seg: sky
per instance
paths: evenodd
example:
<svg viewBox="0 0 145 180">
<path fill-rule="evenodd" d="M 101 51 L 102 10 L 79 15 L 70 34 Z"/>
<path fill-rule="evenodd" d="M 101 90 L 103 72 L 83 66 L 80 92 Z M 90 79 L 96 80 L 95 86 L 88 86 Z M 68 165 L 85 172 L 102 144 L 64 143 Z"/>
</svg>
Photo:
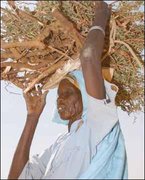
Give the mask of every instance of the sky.
<svg viewBox="0 0 145 180">
<path fill-rule="evenodd" d="M 1 152 L 2 162 L 1 170 L 2 178 L 7 178 L 8 173 L 14 152 L 25 123 L 27 113 L 25 103 L 21 90 L 16 87 L 12 85 L 8 87 L 8 92 L 6 89 L 6 83 L 2 81 L 1 86 L 1 144 L 2 150 Z M 126 113 L 118 109 L 119 118 L 121 126 L 125 139 L 126 146 L 129 165 L 129 172 L 131 179 L 142 178 L 143 176 L 144 142 L 144 128 L 143 113 L 136 114 L 129 117 Z M 31 151 L 31 155 L 39 153 L 50 146 L 59 134 L 67 131 L 67 127 L 63 125 L 59 125 L 52 122 L 51 120 L 53 116 L 53 111 L 56 98 L 56 90 L 53 90 L 48 93 L 47 98 L 47 102 L 44 110 L 39 120 L 39 123 L 37 127 L 32 145 Z M 12 94 L 14 93 L 20 93 L 21 95 Z"/>
<path fill-rule="evenodd" d="M 6 82 L 2 81 L 1 84 L 1 178 L 6 179 L 8 175 L 9 170 L 13 155 L 25 123 L 27 113 L 25 103 L 21 90 L 11 84 L 8 87 Z M 143 179 L 144 169 L 144 161 L 143 163 L 144 155 L 144 122 L 143 113 L 133 114 L 129 116 L 124 112 L 118 108 L 118 112 L 120 124 L 124 135 L 127 152 L 129 171 L 129 175 L 130 179 Z M 52 144 L 59 134 L 67 131 L 67 127 L 63 125 L 59 125 L 52 122 L 53 112 L 56 99 L 56 93 L 57 95 L 56 89 L 49 91 L 47 98 L 47 102 L 44 110 L 39 120 L 39 123 L 36 130 L 33 142 L 31 148 L 30 156 L 39 153 Z M 19 94 L 12 94 L 17 93 Z M 108 2 L 111 3 L 111 1 Z"/>
</svg>

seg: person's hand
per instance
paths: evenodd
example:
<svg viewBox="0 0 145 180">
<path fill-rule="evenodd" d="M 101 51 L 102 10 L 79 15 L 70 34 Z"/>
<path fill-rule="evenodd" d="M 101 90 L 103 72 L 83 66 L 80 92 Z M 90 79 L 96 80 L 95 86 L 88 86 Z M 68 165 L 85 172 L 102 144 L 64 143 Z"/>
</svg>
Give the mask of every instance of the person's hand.
<svg viewBox="0 0 145 180">
<path fill-rule="evenodd" d="M 107 2 L 101 1 L 95 1 L 94 6 L 95 4 L 95 13 L 99 13 L 97 12 L 101 13 L 105 13 L 109 15 L 111 7 L 111 6 L 106 3 Z"/>
<path fill-rule="evenodd" d="M 111 8 L 108 4 L 103 1 L 97 1 L 94 3 L 95 7 L 95 24 L 97 24 L 103 28 L 105 29 L 107 21 L 110 17 L 111 13 Z"/>
<path fill-rule="evenodd" d="M 40 116 L 45 106 L 46 102 L 46 98 L 48 91 L 47 91 L 42 94 L 42 92 L 43 91 L 39 90 L 36 92 L 35 90 L 35 93 L 31 91 L 32 92 L 24 93 L 23 95 L 25 99 L 27 108 L 27 111 L 28 115 L 39 116 Z"/>
</svg>

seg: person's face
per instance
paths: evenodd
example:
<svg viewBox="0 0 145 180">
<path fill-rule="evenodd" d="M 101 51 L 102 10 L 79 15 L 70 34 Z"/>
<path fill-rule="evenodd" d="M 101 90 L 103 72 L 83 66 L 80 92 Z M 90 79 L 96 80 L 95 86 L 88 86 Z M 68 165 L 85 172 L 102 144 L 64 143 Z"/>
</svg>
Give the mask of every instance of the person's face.
<svg viewBox="0 0 145 180">
<path fill-rule="evenodd" d="M 65 79 L 61 81 L 58 88 L 58 93 L 57 106 L 59 114 L 61 118 L 61 119 L 66 120 L 76 120 L 81 118 L 83 107 L 82 100 L 82 96 L 80 90 L 73 85 L 69 80 Z"/>
</svg>

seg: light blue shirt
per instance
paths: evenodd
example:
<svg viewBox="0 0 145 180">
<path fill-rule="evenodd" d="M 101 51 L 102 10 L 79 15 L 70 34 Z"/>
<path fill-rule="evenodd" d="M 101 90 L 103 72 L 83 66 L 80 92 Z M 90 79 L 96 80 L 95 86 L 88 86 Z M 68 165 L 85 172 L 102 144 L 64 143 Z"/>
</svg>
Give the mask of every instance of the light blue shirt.
<svg viewBox="0 0 145 180">
<path fill-rule="evenodd" d="M 86 175 L 91 176 L 88 174 L 85 175 L 93 161 L 94 156 L 98 153 L 97 149 L 105 137 L 112 131 L 113 127 L 117 124 L 118 120 L 117 112 L 114 99 L 117 93 L 113 91 L 110 84 L 108 82 L 105 86 L 109 95 L 111 102 L 107 104 L 106 100 L 99 100 L 92 97 L 88 95 L 88 107 L 87 120 L 85 121 L 79 120 L 73 123 L 71 127 L 70 132 L 60 135 L 51 147 L 47 149 L 39 155 L 35 155 L 28 161 L 23 170 L 19 178 L 20 179 L 77 179 L 81 177 L 85 179 Z"/>
</svg>

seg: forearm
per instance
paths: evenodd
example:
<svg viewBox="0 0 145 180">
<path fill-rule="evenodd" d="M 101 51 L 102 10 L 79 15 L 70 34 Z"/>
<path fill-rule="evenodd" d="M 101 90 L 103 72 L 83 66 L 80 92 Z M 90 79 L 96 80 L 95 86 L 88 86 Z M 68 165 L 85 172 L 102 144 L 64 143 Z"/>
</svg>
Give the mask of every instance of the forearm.
<svg viewBox="0 0 145 180">
<path fill-rule="evenodd" d="M 101 58 L 103 50 L 104 44 L 104 37 L 105 39 L 103 32 L 100 31 L 102 30 L 96 29 L 95 30 L 91 30 L 88 34 L 83 48 L 80 55 L 81 64 L 86 86 L 86 89 L 89 95 L 93 96 L 95 98 L 100 99 L 104 99 L 106 96 L 103 78 L 102 73 L 101 62 Z M 103 2 L 98 2 L 100 3 L 100 7 L 96 9 L 95 18 L 93 23 L 92 26 L 100 26 L 105 32 L 106 23 L 107 25 L 108 13 L 108 7 L 105 3 L 101 4 Z"/>
<path fill-rule="evenodd" d="M 104 37 L 103 33 L 99 30 L 94 30 L 90 31 L 88 35 L 82 52 L 81 55 L 82 56 L 81 61 L 82 64 L 87 62 L 88 65 L 88 61 L 91 61 L 91 64 L 90 65 L 96 66 L 97 70 L 97 71 L 101 72 L 101 58 L 103 50 L 104 44 Z"/>
<path fill-rule="evenodd" d="M 84 58 L 81 58 L 83 64 L 84 61 L 85 63 L 85 59 L 88 58 L 91 60 L 95 61 L 95 65 L 96 63 L 100 66 L 101 62 L 100 64 L 101 56 L 103 51 L 104 41 L 104 36 L 103 32 L 100 31 L 102 30 L 93 30 L 89 32 L 86 39 L 83 49 L 81 53 L 81 56 Z M 106 22 L 105 17 L 103 20 L 102 17 L 97 17 L 100 15 L 96 15 L 94 20 L 92 24 L 92 26 L 100 26 L 105 32 Z"/>
<path fill-rule="evenodd" d="M 99 30 L 93 30 L 88 33 L 88 34 L 83 50 L 82 50 L 80 58 L 83 72 L 84 78 L 85 79 L 87 92 L 92 96 L 99 99 L 104 99 L 105 97 L 105 89 L 102 75 L 101 64 L 101 59 L 104 43 L 104 37 L 103 33 Z M 93 25 L 98 25 L 97 21 L 95 24 L 95 21 Z M 96 89 L 94 86 L 94 85 L 97 87 Z M 90 90 L 91 88 L 91 92 Z"/>
<path fill-rule="evenodd" d="M 80 58 L 84 77 L 86 84 L 86 88 L 88 93 L 92 96 L 98 99 L 104 99 L 105 97 L 105 90 L 103 78 L 102 74 L 101 61 L 101 57 L 103 49 L 104 43 L 104 36 L 102 32 L 98 30 L 92 30 L 88 35 L 84 48 L 82 57 Z M 96 87 L 96 88 L 94 87 L 95 85 Z M 91 88 L 91 92 L 90 90 Z"/>
<path fill-rule="evenodd" d="M 30 148 L 35 131 L 38 122 L 39 116 L 33 115 L 28 115 L 27 118 L 25 126 L 21 136 L 17 147 L 14 155 L 11 167 L 9 174 L 8 179 L 18 179 L 25 165 L 29 159 Z"/>
</svg>

